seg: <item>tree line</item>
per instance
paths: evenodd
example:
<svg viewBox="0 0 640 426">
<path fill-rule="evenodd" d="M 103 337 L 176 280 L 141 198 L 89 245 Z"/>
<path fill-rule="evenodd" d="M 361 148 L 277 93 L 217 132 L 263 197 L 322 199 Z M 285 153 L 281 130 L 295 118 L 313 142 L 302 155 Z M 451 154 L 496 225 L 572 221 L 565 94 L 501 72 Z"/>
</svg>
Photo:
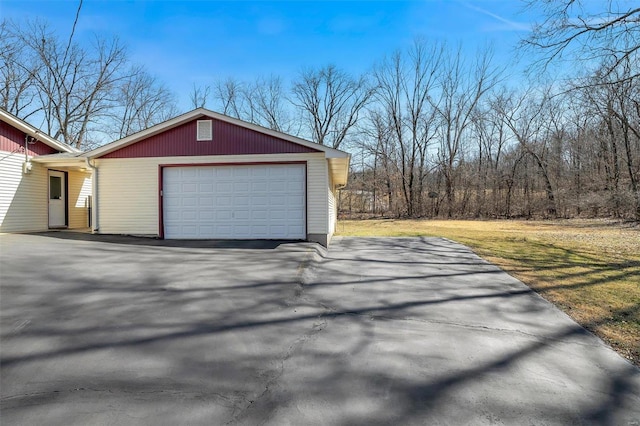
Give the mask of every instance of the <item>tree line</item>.
<svg viewBox="0 0 640 426">
<path fill-rule="evenodd" d="M 353 75 L 332 64 L 301 70 L 288 82 L 273 74 L 245 82 L 232 77 L 212 81 L 210 85 L 194 86 L 190 94 L 191 107 L 208 107 L 227 115 L 354 153 L 349 185 L 340 192 L 341 212 L 349 215 L 404 217 L 484 218 L 609 216 L 640 221 L 640 79 L 638 55 L 640 48 L 640 8 L 633 8 L 631 2 L 604 2 L 604 9 L 589 13 L 579 1 L 530 0 L 526 3 L 544 16 L 518 48 L 537 59 L 529 64 L 534 74 L 547 76 L 564 68 L 562 79 L 520 78 L 515 88 L 508 69 L 495 62 L 491 48 L 480 49 L 473 57 L 465 54 L 462 46 L 417 38 L 410 46 L 379 59 L 363 75 Z M 132 64 L 120 41 L 97 38 L 91 48 L 80 48 L 71 37 L 63 40 L 50 32 L 45 21 L 18 24 L 4 20 L 0 26 L 0 106 L 22 118 L 41 116 L 50 135 L 82 148 L 106 139 L 115 140 L 176 115 L 175 96 L 143 67 Z"/>
<path fill-rule="evenodd" d="M 614 72 L 597 74 L 580 83 L 583 87 L 565 87 L 552 84 L 515 89 L 500 84 L 492 73 L 475 63 L 473 71 L 462 73 L 469 81 L 456 78 L 458 66 L 439 66 L 436 95 L 425 99 L 415 96 L 419 85 L 425 82 L 415 53 L 407 53 L 410 73 L 393 75 L 392 84 L 382 83 L 384 101 L 365 114 L 365 134 L 359 138 L 359 148 L 364 160 L 355 166 L 349 191 L 345 192 L 342 207 L 352 214 L 456 218 L 613 217 L 640 221 L 640 87 L 636 78 L 628 78 L 633 65 L 628 61 Z"/>
<path fill-rule="evenodd" d="M 19 22 L 3 19 L 0 24 L 0 107 L 26 121 L 31 122 L 55 138 L 78 148 L 87 149 L 121 138 L 177 115 L 176 98 L 166 85 L 157 79 L 143 66 L 132 62 L 125 46 L 117 37 L 109 38 L 95 36 L 91 44 L 84 48 L 73 39 L 79 15 L 76 19 L 68 37 L 64 38 L 52 31 L 49 23 L 41 19 Z"/>
</svg>

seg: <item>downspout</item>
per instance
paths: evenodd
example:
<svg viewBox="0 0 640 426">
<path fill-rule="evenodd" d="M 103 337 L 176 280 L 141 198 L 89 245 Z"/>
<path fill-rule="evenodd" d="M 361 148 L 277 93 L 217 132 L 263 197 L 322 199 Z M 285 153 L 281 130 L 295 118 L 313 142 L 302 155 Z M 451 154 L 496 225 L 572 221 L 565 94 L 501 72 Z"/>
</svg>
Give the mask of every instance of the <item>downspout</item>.
<svg viewBox="0 0 640 426">
<path fill-rule="evenodd" d="M 87 165 L 92 171 L 92 229 L 92 233 L 99 233 L 99 220 L 98 197 L 99 193 L 98 186 L 99 181 L 98 180 L 99 173 L 98 172 L 98 168 L 90 163 L 90 159 L 87 157 L 85 160 Z"/>
</svg>

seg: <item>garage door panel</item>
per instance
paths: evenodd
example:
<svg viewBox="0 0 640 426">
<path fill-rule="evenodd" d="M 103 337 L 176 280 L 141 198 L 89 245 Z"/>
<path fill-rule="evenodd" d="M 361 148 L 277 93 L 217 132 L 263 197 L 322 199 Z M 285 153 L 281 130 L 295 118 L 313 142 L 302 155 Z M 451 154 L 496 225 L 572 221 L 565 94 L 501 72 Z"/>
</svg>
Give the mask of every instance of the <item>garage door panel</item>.
<svg viewBox="0 0 640 426">
<path fill-rule="evenodd" d="M 286 226 L 287 231 L 285 232 L 293 233 L 300 232 L 304 232 L 304 229 L 301 227 L 296 226 L 292 226 L 288 225 L 289 226 Z"/>
<path fill-rule="evenodd" d="M 180 186 L 180 184 L 178 183 L 164 183 L 164 189 L 167 191 L 174 192 L 179 190 Z"/>
<path fill-rule="evenodd" d="M 268 187 L 267 191 L 271 194 L 285 194 L 287 193 L 287 189 L 286 182 L 278 181 L 274 181 L 276 182 L 269 182 Z"/>
<path fill-rule="evenodd" d="M 288 212 L 287 215 L 286 220 L 295 221 L 299 221 L 303 219 L 303 215 L 300 214 L 295 212 Z"/>
<path fill-rule="evenodd" d="M 169 199 L 165 199 L 164 206 L 165 206 L 165 210 L 173 208 L 177 208 L 180 204 L 180 200 L 176 198 L 173 198 Z"/>
<path fill-rule="evenodd" d="M 263 238 L 268 235 L 269 227 L 266 225 L 252 225 L 249 227 L 243 227 L 246 233 L 247 232 L 248 232 L 253 235 L 256 235 L 258 238 L 263 237 Z"/>
<path fill-rule="evenodd" d="M 178 171 L 183 179 L 194 178 L 197 176 L 199 171 L 195 169 L 183 168 L 185 169 L 179 169 Z"/>
<path fill-rule="evenodd" d="M 288 181 L 286 183 L 286 187 L 287 191 L 291 192 L 300 193 L 304 192 L 304 182 Z"/>
<path fill-rule="evenodd" d="M 286 206 L 288 197 L 285 195 L 275 195 L 270 198 L 270 206 L 275 207 L 282 206 Z"/>
<path fill-rule="evenodd" d="M 198 189 L 197 184 L 194 182 L 186 182 L 182 184 L 181 190 L 186 193 L 196 193 Z"/>
<path fill-rule="evenodd" d="M 233 185 L 233 190 L 238 193 L 245 192 L 245 193 L 250 190 L 250 186 L 251 187 L 249 182 L 234 182 Z"/>
<path fill-rule="evenodd" d="M 206 222 L 215 219 L 215 212 L 211 210 L 199 210 L 198 215 L 198 219 L 200 223 Z"/>
<path fill-rule="evenodd" d="M 198 205 L 201 207 L 209 207 L 209 208 L 213 207 L 215 203 L 214 201 L 214 197 L 207 194 L 207 195 L 203 197 L 198 200 Z"/>
<path fill-rule="evenodd" d="M 270 219 L 277 220 L 282 220 L 287 218 L 287 212 L 283 209 L 281 210 L 271 210 L 270 213 Z"/>
<path fill-rule="evenodd" d="M 254 210 L 251 212 L 251 216 L 252 220 L 259 220 L 261 221 L 267 219 L 269 216 L 267 210 Z"/>
<path fill-rule="evenodd" d="M 216 171 L 210 168 L 199 168 L 196 172 L 197 179 L 198 178 L 210 178 L 214 176 L 215 172 Z"/>
<path fill-rule="evenodd" d="M 256 238 L 275 239 L 304 239 L 306 226 L 305 187 L 305 166 L 301 164 L 273 165 L 169 167 L 163 170 L 163 215 L 165 238 L 207 238 L 242 239 Z"/>
<path fill-rule="evenodd" d="M 216 210 L 214 215 L 214 219 L 219 222 L 224 221 L 228 221 L 233 219 L 233 215 L 231 210 Z"/>
<path fill-rule="evenodd" d="M 269 174 L 269 170 L 265 168 L 259 167 L 250 169 L 250 172 L 249 172 L 252 177 L 261 178 L 265 178 L 270 175 Z"/>
<path fill-rule="evenodd" d="M 214 188 L 213 183 L 200 183 L 199 182 L 198 187 L 199 194 L 212 193 L 214 192 Z"/>
<path fill-rule="evenodd" d="M 221 194 L 221 193 L 225 194 L 233 192 L 233 183 L 229 181 L 221 181 L 223 182 L 219 182 L 215 185 L 215 189 L 216 193 Z"/>
<path fill-rule="evenodd" d="M 183 225 L 182 229 L 182 233 L 183 231 L 187 237 L 191 237 L 196 235 L 197 227 L 196 225 Z"/>
<path fill-rule="evenodd" d="M 247 207 L 251 205 L 251 203 L 252 199 L 250 197 L 246 196 L 239 196 L 235 198 L 235 206 L 238 207 Z"/>
<path fill-rule="evenodd" d="M 270 198 L 265 195 L 257 195 L 252 198 L 251 205 L 255 208 L 259 207 L 266 206 L 269 204 L 269 199 Z"/>
<path fill-rule="evenodd" d="M 189 209 L 187 210 L 183 210 L 181 215 L 181 219 L 184 221 L 192 221 L 198 218 L 198 211 L 194 209 Z"/>
<path fill-rule="evenodd" d="M 249 220 L 251 217 L 251 215 L 249 211 L 247 210 L 235 210 L 234 213 L 234 219 L 241 220 Z"/>
<path fill-rule="evenodd" d="M 304 216 L 304 212 L 300 210 L 302 210 L 302 206 L 297 207 L 299 208 L 287 208 L 286 212 L 287 214 L 287 218 L 290 219 L 302 219 Z"/>
<path fill-rule="evenodd" d="M 270 232 L 279 233 L 287 233 L 287 226 L 285 225 L 274 225 L 270 227 Z"/>
<path fill-rule="evenodd" d="M 205 225 L 201 224 L 200 226 L 199 224 L 199 234 L 208 234 L 206 235 L 214 234 L 214 226 L 212 225 Z"/>
<path fill-rule="evenodd" d="M 269 188 L 267 183 L 263 181 L 258 181 L 260 182 L 253 181 L 255 182 L 251 182 L 251 192 L 254 193 L 267 192 Z"/>
<path fill-rule="evenodd" d="M 236 179 L 250 177 L 251 175 L 252 170 L 250 168 L 244 167 L 234 167 L 233 166 L 231 175 Z"/>
<path fill-rule="evenodd" d="M 234 172 L 233 168 L 229 167 L 216 167 L 211 169 L 215 175 L 216 178 L 221 179 L 227 178 L 229 179 L 233 178 L 234 174 Z"/>
<path fill-rule="evenodd" d="M 219 195 L 215 197 L 215 206 L 219 208 L 223 208 L 230 207 L 233 205 L 233 200 L 232 196 L 219 196 Z"/>
</svg>

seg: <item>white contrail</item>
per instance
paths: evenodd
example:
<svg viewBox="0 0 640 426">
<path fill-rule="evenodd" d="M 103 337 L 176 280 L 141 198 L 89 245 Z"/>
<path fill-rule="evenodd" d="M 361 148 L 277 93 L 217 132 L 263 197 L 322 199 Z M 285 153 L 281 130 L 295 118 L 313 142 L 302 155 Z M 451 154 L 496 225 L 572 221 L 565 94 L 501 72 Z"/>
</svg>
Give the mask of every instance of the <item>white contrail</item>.
<svg viewBox="0 0 640 426">
<path fill-rule="evenodd" d="M 486 15 L 491 17 L 509 26 L 511 29 L 521 31 L 528 31 L 532 28 L 527 24 L 512 21 L 492 12 L 471 4 L 463 1 L 459 2 L 466 7 Z"/>
</svg>

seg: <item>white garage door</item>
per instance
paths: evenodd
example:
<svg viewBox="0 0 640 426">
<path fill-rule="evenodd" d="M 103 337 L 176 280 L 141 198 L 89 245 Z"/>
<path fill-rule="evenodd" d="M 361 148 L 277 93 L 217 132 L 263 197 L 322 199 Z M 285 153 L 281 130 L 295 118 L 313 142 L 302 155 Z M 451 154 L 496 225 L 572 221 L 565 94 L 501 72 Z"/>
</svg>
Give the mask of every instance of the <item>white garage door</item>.
<svg viewBox="0 0 640 426">
<path fill-rule="evenodd" d="M 306 239 L 305 218 L 305 164 L 279 164 L 273 165 L 169 167 L 163 168 L 163 217 L 165 238 L 170 239 Z"/>
</svg>

